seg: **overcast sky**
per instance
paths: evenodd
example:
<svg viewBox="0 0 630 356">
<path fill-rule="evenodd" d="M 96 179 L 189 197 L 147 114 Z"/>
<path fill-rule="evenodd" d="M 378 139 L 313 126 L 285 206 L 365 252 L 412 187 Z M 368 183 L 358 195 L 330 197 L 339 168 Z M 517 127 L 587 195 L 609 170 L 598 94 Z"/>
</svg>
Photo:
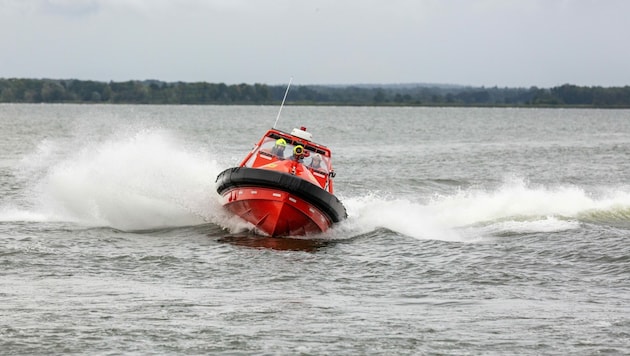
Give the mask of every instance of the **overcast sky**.
<svg viewBox="0 0 630 356">
<path fill-rule="evenodd" d="M 156 79 L 167 81 L 284 84 L 293 76 L 295 84 L 421 83 L 459 84 L 477 86 L 550 87 L 567 83 L 590 86 L 630 86 L 630 0 L 246 0 L 0 0 L 0 77 L 78 79 L 109 81 Z"/>
</svg>

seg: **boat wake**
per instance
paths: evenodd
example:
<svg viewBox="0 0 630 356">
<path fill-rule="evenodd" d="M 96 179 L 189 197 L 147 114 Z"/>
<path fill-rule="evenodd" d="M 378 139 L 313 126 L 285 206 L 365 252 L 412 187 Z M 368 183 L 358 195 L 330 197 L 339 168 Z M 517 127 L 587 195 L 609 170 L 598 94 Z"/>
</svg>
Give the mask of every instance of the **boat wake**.
<svg viewBox="0 0 630 356">
<path fill-rule="evenodd" d="M 226 162 L 225 158 L 209 154 L 209 147 L 191 147 L 164 130 L 141 130 L 131 134 L 122 134 L 101 142 L 88 142 L 77 150 L 73 146 L 59 147 L 52 141 L 42 142 L 36 152 L 24 157 L 15 173 L 22 191 L 0 203 L 0 222 L 70 222 L 86 226 L 107 227 L 128 231 L 199 225 L 211 223 L 224 227 L 229 234 L 247 231 L 252 226 L 223 210 L 215 190 L 214 177 L 233 162 Z M 425 196 L 410 200 L 395 196 L 383 196 L 377 192 L 355 196 L 344 195 L 343 183 L 338 183 L 339 197 L 348 210 L 348 219 L 336 225 L 322 237 L 331 239 L 345 239 L 383 228 L 414 238 L 472 242 L 490 237 L 563 231 L 581 228 L 581 224 L 601 224 L 630 229 L 630 187 L 604 187 L 592 192 L 573 185 L 535 186 L 522 179 L 507 179 L 502 185 L 493 189 L 466 188 L 454 194 Z"/>
<path fill-rule="evenodd" d="M 523 179 L 509 178 L 498 188 L 490 190 L 468 188 L 452 195 L 436 195 L 427 197 L 421 201 L 412 201 L 400 198 L 380 196 L 376 194 L 344 199 L 349 211 L 349 220 L 337 229 L 337 233 L 342 235 L 352 231 L 363 233 L 379 228 L 384 228 L 409 236 L 422 239 L 473 242 L 490 237 L 537 233 L 548 233 L 579 229 L 583 223 L 612 225 L 617 227 L 630 228 L 630 190 L 626 188 L 603 188 L 595 192 L 589 192 L 579 187 L 567 185 L 561 185 L 553 187 L 532 186 Z"/>
</svg>

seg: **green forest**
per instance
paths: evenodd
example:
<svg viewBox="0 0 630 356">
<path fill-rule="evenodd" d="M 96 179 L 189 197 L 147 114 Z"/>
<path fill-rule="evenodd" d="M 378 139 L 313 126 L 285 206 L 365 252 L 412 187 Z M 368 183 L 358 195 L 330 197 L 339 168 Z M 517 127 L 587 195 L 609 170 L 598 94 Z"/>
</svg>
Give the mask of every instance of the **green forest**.
<svg viewBox="0 0 630 356">
<path fill-rule="evenodd" d="M 407 106 L 507 106 L 530 107 L 630 108 L 630 86 L 618 87 L 587 87 L 567 84 L 551 88 L 510 88 L 420 84 L 400 84 L 396 85 L 300 85 L 291 87 L 287 97 L 287 103 L 299 105 Z M 0 79 L 0 103 L 109 103 L 132 104 L 177 104 L 200 105 L 206 104 L 223 105 L 235 104 L 276 105 L 282 100 L 286 87 L 281 85 L 251 84 L 233 84 L 198 82 L 166 82 L 154 80 L 114 82 L 107 82 L 71 79 L 66 80 L 48 79 Z"/>
</svg>

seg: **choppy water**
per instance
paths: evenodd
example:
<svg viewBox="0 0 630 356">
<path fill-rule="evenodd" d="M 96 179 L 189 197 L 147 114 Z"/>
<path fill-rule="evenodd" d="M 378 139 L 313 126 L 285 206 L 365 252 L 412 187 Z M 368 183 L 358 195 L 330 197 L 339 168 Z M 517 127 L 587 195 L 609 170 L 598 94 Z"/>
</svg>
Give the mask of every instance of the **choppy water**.
<svg viewBox="0 0 630 356">
<path fill-rule="evenodd" d="M 336 192 L 348 209 L 349 219 L 314 241 L 258 238 L 244 232 L 245 224 L 221 211 L 213 180 L 222 169 L 235 165 L 274 121 L 277 107 L 21 105 L 0 105 L 0 354 L 452 354 L 582 354 L 630 354 L 630 110 L 590 110 L 286 107 L 278 127 L 287 130 L 302 124 L 335 153 Z"/>
</svg>

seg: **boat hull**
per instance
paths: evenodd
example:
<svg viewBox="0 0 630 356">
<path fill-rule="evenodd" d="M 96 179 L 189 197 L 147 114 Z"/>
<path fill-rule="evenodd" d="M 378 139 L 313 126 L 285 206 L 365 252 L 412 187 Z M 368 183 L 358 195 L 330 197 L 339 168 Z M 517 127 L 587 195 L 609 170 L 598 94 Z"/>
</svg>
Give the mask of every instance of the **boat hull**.
<svg viewBox="0 0 630 356">
<path fill-rule="evenodd" d="M 240 187 L 227 190 L 223 195 L 225 208 L 252 224 L 260 231 L 271 236 L 296 236 L 318 234 L 326 231 L 333 224 L 322 212 L 311 204 L 287 192 L 275 189 L 256 187 Z"/>
<path fill-rule="evenodd" d="M 241 167 L 236 167 L 225 170 L 217 178 L 217 191 L 223 198 L 223 204 L 226 209 L 254 225 L 259 231 L 271 236 L 296 236 L 316 234 L 326 231 L 332 224 L 345 219 L 347 215 L 345 209 L 341 203 L 335 196 L 313 184 L 290 174 L 270 170 Z"/>
</svg>

